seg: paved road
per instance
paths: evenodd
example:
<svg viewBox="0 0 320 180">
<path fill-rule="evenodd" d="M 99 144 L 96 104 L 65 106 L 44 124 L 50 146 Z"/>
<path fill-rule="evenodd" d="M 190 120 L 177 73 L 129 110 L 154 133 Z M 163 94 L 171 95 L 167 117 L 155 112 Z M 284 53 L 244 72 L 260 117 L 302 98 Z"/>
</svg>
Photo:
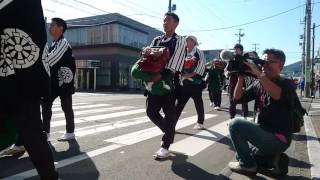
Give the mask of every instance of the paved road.
<svg viewBox="0 0 320 180">
<path fill-rule="evenodd" d="M 59 142 L 55 140 L 65 132 L 65 122 L 63 113 L 61 109 L 59 100 L 54 101 L 51 142 L 55 160 L 61 179 L 96 179 L 139 180 L 143 179 L 150 180 L 167 180 L 190 179 L 200 180 L 211 179 L 250 179 L 250 177 L 244 176 L 231 172 L 227 167 L 228 162 L 234 158 L 234 152 L 228 136 L 227 123 L 229 119 L 227 109 L 228 105 L 227 96 L 223 95 L 222 111 L 216 111 L 209 107 L 208 95 L 204 92 L 205 118 L 206 129 L 201 131 L 192 129 L 197 119 L 193 101 L 189 101 L 178 123 L 175 141 L 171 148 L 172 156 L 165 161 L 157 161 L 153 159 L 153 154 L 158 150 L 162 133 L 150 122 L 145 113 L 145 97 L 139 94 L 75 93 L 73 105 L 75 114 L 76 132 L 76 141 L 66 142 Z M 308 179 L 312 177 L 317 177 L 317 166 L 320 162 L 316 154 L 312 156 L 315 161 L 309 162 L 310 149 L 319 144 L 316 126 L 309 127 L 317 116 L 307 116 L 308 137 L 304 131 L 294 136 L 294 140 L 287 153 L 290 157 L 290 167 L 288 176 L 283 179 Z M 0 178 L 9 179 L 38 179 L 26 152 L 25 154 L 17 156 L 0 158 Z M 310 110 L 316 112 L 320 106 L 320 102 L 313 101 Z M 272 179 L 274 178 L 258 173 L 255 179 Z M 310 99 L 304 99 L 305 107 L 312 103 Z M 313 129 L 315 134 L 309 134 Z M 250 104 L 250 110 L 252 110 L 252 104 Z"/>
</svg>

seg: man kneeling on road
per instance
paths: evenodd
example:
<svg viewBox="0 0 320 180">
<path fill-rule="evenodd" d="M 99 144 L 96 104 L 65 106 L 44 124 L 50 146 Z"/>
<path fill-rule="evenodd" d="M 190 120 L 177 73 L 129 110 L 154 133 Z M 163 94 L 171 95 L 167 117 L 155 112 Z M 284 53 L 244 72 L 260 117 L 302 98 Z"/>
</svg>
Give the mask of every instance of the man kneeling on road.
<svg viewBox="0 0 320 180">
<path fill-rule="evenodd" d="M 286 162 L 286 168 L 288 168 L 288 158 L 285 154 L 280 154 L 283 152 L 288 148 L 291 142 L 292 130 L 292 110 L 294 102 L 294 88 L 289 80 L 280 77 L 280 73 L 285 63 L 285 55 L 282 50 L 272 49 L 266 49 L 264 52 L 264 56 L 266 61 L 263 67 L 263 73 L 258 69 L 255 64 L 244 62 L 249 68 L 250 73 L 257 77 L 257 82 L 254 83 L 245 90 L 243 88 L 244 77 L 239 75 L 238 80 L 234 94 L 234 101 L 239 102 L 248 102 L 252 100 L 260 94 L 263 106 L 261 111 L 258 116 L 258 124 L 239 118 L 235 118 L 229 125 L 229 129 L 232 142 L 236 152 L 237 162 L 229 162 L 229 167 L 232 171 L 244 173 L 257 173 L 257 164 L 255 160 L 255 155 L 271 156 L 274 160 L 273 162 L 274 168 L 279 168 L 279 157 L 281 155 Z"/>
</svg>

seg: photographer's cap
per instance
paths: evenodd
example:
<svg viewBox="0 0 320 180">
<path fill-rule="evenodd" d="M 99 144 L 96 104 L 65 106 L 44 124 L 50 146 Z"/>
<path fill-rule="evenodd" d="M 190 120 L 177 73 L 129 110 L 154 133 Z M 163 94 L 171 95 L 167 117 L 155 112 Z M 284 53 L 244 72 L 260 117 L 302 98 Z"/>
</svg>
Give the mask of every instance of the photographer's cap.
<svg viewBox="0 0 320 180">
<path fill-rule="evenodd" d="M 192 39 L 195 45 L 196 46 L 200 45 L 199 44 L 196 37 L 192 35 L 189 35 L 185 38 L 188 39 Z"/>
<path fill-rule="evenodd" d="M 234 49 L 239 48 L 242 52 L 243 50 L 243 46 L 240 44 L 235 44 Z"/>
</svg>

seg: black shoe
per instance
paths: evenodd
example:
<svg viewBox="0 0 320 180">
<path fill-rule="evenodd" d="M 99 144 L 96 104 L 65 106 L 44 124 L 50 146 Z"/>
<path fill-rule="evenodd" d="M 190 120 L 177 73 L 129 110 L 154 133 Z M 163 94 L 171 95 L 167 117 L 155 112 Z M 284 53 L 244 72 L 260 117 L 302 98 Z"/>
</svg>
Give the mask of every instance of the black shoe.
<svg viewBox="0 0 320 180">
<path fill-rule="evenodd" d="M 289 158 L 285 153 L 281 153 L 281 154 L 275 156 L 273 160 L 273 167 L 272 172 L 274 175 L 281 176 L 285 176 L 288 172 Z"/>
</svg>

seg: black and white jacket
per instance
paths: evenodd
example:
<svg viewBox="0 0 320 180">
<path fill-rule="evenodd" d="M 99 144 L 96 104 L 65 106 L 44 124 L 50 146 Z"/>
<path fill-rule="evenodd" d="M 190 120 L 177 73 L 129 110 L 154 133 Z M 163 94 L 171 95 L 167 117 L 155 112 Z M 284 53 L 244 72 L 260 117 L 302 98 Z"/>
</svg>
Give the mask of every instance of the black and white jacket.
<svg viewBox="0 0 320 180">
<path fill-rule="evenodd" d="M 47 61 L 50 67 L 51 81 L 51 94 L 54 96 L 68 94 L 72 94 L 75 92 L 74 83 L 75 71 L 76 69 L 75 60 L 72 54 L 72 49 L 70 45 L 66 39 L 62 36 L 57 40 L 52 42 L 52 43 L 49 49 L 49 53 L 47 57 Z"/>
<path fill-rule="evenodd" d="M 180 36 L 175 33 L 172 37 L 166 39 L 164 35 L 154 38 L 150 46 L 163 46 L 169 48 L 170 52 L 170 59 L 167 65 L 166 66 L 167 69 L 169 69 L 174 72 L 181 72 L 181 71 L 183 67 L 185 56 L 186 50 L 185 52 L 186 46 L 186 41 L 184 37 Z"/>
<path fill-rule="evenodd" d="M 205 72 L 205 60 L 206 62 L 204 54 L 199 48 L 195 47 L 194 47 L 190 53 L 186 53 L 191 56 L 195 56 L 197 60 L 197 64 L 194 70 L 194 72 L 201 76 L 203 76 Z"/>
<path fill-rule="evenodd" d="M 1 86 L 0 91 L 0 101 L 7 99 L 20 101 L 21 100 L 40 98 L 40 97 L 48 94 L 48 88 L 49 76 L 48 65 L 45 60 L 46 54 L 45 48 L 47 39 L 46 36 L 45 23 L 42 9 L 41 0 L 34 0 L 30 1 L 20 0 L 0 0 L 0 18 L 1 20 L 0 27 L 0 82 Z"/>
</svg>

